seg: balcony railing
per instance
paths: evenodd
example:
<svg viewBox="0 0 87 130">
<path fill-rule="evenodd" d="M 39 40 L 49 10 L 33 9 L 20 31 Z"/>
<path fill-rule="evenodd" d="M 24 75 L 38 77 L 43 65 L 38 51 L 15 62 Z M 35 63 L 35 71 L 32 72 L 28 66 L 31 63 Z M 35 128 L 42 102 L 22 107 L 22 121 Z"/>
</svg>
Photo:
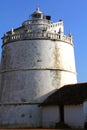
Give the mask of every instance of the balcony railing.
<svg viewBox="0 0 87 130">
<path fill-rule="evenodd" d="M 23 22 L 22 25 L 25 26 L 32 24 L 46 24 L 51 23 L 51 21 L 46 19 L 40 19 L 36 20 L 28 20 Z"/>
<path fill-rule="evenodd" d="M 63 35 L 64 36 L 54 33 L 48 33 L 44 32 L 40 33 L 32 32 L 33 33 L 29 32 L 27 33 L 13 34 L 6 35 L 2 38 L 3 40 L 3 45 L 6 43 L 18 41 L 25 40 L 41 39 L 47 39 L 54 40 L 58 40 L 70 43 L 71 45 L 72 43 L 72 37 Z"/>
</svg>

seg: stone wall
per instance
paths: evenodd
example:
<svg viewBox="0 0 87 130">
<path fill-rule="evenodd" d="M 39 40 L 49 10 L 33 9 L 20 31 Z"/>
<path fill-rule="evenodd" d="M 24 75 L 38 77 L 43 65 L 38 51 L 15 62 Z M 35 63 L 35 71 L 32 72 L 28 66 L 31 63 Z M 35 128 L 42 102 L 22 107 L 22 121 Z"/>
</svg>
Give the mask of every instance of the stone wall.
<svg viewBox="0 0 87 130">
<path fill-rule="evenodd" d="M 1 86 L 3 86 L 1 90 L 1 102 L 7 103 L 6 102 L 14 103 L 12 102 L 30 102 L 28 103 L 36 102 L 40 103 L 41 102 L 57 89 L 61 87 L 66 84 L 75 83 L 76 83 L 75 65 L 74 56 L 74 52 L 73 47 L 71 44 L 59 41 L 47 40 L 26 40 L 22 41 L 18 41 L 6 44 L 3 46 L 2 57 L 2 79 Z"/>
<path fill-rule="evenodd" d="M 1 127 L 8 128 L 28 128 L 26 127 L 31 128 L 37 128 L 41 126 L 41 111 L 39 107 L 37 106 L 39 105 L 30 104 L 32 105 L 28 104 L 12 104 L 14 105 L 10 104 L 5 105 L 7 104 L 3 105 L 0 105 L 0 129 Z"/>
</svg>

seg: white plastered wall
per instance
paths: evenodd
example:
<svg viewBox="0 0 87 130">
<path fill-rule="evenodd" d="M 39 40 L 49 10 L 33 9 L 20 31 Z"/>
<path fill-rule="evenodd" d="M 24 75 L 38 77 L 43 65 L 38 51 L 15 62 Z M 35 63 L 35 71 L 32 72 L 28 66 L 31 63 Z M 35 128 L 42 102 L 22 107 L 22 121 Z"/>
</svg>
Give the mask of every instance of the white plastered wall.
<svg viewBox="0 0 87 130">
<path fill-rule="evenodd" d="M 80 105 L 65 105 L 64 108 L 64 120 L 66 124 L 67 124 L 73 128 L 84 128 L 84 116 L 83 105 L 82 104 Z"/>
<path fill-rule="evenodd" d="M 58 106 L 46 106 L 42 108 L 42 121 L 43 127 L 48 128 L 54 128 L 57 122 L 58 123 L 60 121 L 60 117 L 59 108 Z"/>
</svg>

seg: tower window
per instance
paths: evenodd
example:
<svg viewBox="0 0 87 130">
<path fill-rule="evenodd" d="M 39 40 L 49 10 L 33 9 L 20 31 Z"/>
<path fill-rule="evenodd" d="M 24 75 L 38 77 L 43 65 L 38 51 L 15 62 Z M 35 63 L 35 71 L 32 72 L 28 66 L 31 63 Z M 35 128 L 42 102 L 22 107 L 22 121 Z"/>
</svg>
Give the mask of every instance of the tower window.
<svg viewBox="0 0 87 130">
<path fill-rule="evenodd" d="M 35 14 L 34 13 L 33 18 L 41 18 L 41 14 Z"/>
</svg>

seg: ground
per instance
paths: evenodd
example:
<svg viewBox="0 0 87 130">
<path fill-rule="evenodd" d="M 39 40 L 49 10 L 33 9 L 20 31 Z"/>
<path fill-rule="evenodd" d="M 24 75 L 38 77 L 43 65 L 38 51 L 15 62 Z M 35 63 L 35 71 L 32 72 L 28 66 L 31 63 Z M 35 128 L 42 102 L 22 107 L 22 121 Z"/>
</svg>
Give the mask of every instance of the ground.
<svg viewBox="0 0 87 130">
<path fill-rule="evenodd" d="M 87 130 L 85 129 L 0 129 L 1 130 Z"/>
</svg>

